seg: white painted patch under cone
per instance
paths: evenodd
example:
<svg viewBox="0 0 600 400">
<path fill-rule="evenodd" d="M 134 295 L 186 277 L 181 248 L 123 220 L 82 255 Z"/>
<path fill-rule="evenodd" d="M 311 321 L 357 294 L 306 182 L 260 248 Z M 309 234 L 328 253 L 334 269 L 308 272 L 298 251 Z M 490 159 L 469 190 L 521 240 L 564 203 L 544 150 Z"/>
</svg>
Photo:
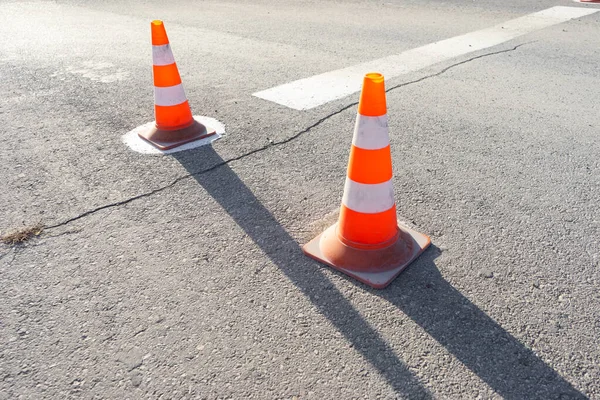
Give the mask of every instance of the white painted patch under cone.
<svg viewBox="0 0 600 400">
<path fill-rule="evenodd" d="M 225 135 L 225 128 L 223 124 L 216 119 L 204 116 L 194 116 L 195 120 L 204 125 L 209 129 L 214 129 L 217 133 L 204 139 L 191 142 L 169 150 L 160 150 L 145 140 L 139 137 L 138 133 L 153 126 L 155 122 L 151 122 L 138 127 L 124 135 L 123 134 L 122 140 L 131 150 L 143 154 L 169 154 L 188 150 L 209 144 Z"/>
</svg>

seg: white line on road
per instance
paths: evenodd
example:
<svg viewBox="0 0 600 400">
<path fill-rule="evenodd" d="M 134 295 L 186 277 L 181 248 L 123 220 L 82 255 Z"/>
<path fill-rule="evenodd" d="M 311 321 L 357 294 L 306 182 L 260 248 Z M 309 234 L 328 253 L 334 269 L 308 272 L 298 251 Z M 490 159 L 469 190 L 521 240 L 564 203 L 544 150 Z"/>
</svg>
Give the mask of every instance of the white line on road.
<svg viewBox="0 0 600 400">
<path fill-rule="evenodd" d="M 359 91 L 362 84 L 362 79 L 365 73 L 375 71 L 382 73 L 388 79 L 419 70 L 438 63 L 463 55 L 498 45 L 529 33 L 577 18 L 592 14 L 600 10 L 596 9 L 557 6 L 512 20 L 496 26 L 433 43 L 395 55 L 298 80 L 255 93 L 252 95 L 298 110 L 307 110 L 341 98 Z"/>
</svg>

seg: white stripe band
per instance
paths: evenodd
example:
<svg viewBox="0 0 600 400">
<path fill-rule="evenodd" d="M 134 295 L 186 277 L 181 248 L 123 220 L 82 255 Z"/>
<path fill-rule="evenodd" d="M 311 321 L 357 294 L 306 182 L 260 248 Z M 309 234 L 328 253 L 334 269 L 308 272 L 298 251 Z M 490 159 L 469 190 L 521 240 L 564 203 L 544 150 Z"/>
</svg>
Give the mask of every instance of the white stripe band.
<svg viewBox="0 0 600 400">
<path fill-rule="evenodd" d="M 153 45 L 152 48 L 153 64 L 156 66 L 164 66 L 169 65 L 175 63 L 174 57 L 169 43 L 165 45 Z"/>
<path fill-rule="evenodd" d="M 357 116 L 352 144 L 362 149 L 369 150 L 376 150 L 384 148 L 389 145 L 388 120 L 386 115 L 376 117 L 370 116 L 365 116 L 358 114 Z"/>
<path fill-rule="evenodd" d="M 373 214 L 386 211 L 393 207 L 395 203 L 394 198 L 394 193 L 392 180 L 379 184 L 364 184 L 355 182 L 348 178 L 346 180 L 342 202 L 345 206 L 354 211 L 369 214 Z"/>
<path fill-rule="evenodd" d="M 188 100 L 187 99 L 182 84 L 177 85 L 168 87 L 155 87 L 154 89 L 155 105 L 162 106 L 172 106 L 180 104 Z"/>
</svg>

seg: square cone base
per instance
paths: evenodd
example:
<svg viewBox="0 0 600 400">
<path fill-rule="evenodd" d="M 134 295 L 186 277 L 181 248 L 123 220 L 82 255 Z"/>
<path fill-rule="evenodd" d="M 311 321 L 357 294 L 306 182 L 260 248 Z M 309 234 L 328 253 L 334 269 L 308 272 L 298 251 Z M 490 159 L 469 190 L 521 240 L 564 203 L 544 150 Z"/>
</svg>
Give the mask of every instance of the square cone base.
<svg viewBox="0 0 600 400">
<path fill-rule="evenodd" d="M 348 246 L 339 239 L 337 233 L 337 222 L 304 246 L 303 250 L 306 255 L 354 278 L 376 289 L 382 289 L 389 285 L 405 268 L 427 249 L 431 242 L 429 237 L 414 230 L 400 223 L 398 224 L 399 232 L 397 240 L 388 247 L 381 249 L 360 249 Z"/>
<path fill-rule="evenodd" d="M 154 125 L 148 129 L 138 134 L 142 138 L 161 150 L 168 150 L 196 140 L 199 140 L 211 136 L 217 132 L 213 129 L 209 129 L 198 121 L 194 120 L 192 125 L 181 129 L 173 130 L 166 130 L 160 129 Z"/>
</svg>

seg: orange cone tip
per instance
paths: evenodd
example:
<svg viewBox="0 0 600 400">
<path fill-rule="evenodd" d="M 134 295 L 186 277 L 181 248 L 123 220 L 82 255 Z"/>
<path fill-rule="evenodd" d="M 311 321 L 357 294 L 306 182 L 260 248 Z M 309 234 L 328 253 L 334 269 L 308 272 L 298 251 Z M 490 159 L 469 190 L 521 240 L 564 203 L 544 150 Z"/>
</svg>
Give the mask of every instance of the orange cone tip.
<svg viewBox="0 0 600 400">
<path fill-rule="evenodd" d="M 168 37 L 164 25 L 163 21 L 159 20 L 153 20 L 151 23 L 151 29 L 152 45 L 164 45 L 169 44 Z"/>
<path fill-rule="evenodd" d="M 379 73 L 369 73 L 364 76 L 363 86 L 360 97 L 358 109 L 359 114 L 366 116 L 378 116 L 385 115 L 387 111 L 384 77 Z"/>
</svg>

